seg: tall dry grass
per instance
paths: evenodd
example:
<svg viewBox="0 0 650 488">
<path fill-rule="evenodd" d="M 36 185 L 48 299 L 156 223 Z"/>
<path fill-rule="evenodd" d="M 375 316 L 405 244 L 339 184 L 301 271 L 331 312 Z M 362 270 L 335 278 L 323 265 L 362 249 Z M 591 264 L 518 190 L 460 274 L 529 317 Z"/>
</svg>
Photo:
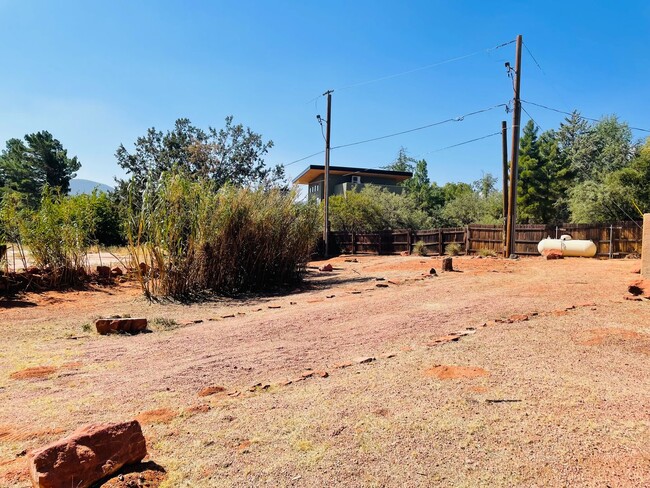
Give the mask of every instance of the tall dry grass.
<svg viewBox="0 0 650 488">
<path fill-rule="evenodd" d="M 319 213 L 315 206 L 296 203 L 294 192 L 261 188 L 256 189 L 227 186 L 218 189 L 208 181 L 197 181 L 176 171 L 165 173 L 156 181 L 149 181 L 142 196 L 142 203 L 137 211 L 131 211 L 128 228 L 129 248 L 132 261 L 147 264 L 138 268 L 143 289 L 147 297 L 163 296 L 184 299 L 203 292 L 231 295 L 247 291 L 267 290 L 294 282 L 299 278 L 315 244 L 318 231 Z"/>
</svg>

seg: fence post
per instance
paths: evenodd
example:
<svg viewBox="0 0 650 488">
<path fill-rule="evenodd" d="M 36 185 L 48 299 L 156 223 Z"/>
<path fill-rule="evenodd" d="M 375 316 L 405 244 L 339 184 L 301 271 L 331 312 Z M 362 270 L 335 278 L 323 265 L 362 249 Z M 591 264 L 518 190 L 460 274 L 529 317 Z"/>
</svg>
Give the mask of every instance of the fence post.
<svg viewBox="0 0 650 488">
<path fill-rule="evenodd" d="M 470 245 L 470 226 L 466 224 L 465 229 L 465 255 L 469 255 Z"/>
<path fill-rule="evenodd" d="M 444 255 L 443 236 L 443 232 L 442 228 L 439 228 L 438 230 L 439 248 L 439 252 L 440 256 L 443 256 Z"/>
</svg>

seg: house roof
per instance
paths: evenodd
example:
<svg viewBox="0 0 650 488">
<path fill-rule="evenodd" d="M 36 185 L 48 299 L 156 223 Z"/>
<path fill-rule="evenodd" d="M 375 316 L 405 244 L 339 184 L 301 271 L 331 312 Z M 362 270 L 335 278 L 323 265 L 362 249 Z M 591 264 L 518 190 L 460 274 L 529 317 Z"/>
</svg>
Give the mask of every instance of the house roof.
<svg viewBox="0 0 650 488">
<path fill-rule="evenodd" d="M 357 175 L 378 176 L 392 179 L 397 182 L 403 181 L 412 177 L 412 173 L 410 172 L 375 169 L 335 166 L 330 166 L 329 169 L 330 174 L 339 175 Z M 324 165 L 310 165 L 292 181 L 293 183 L 304 184 L 308 184 L 316 178 L 324 173 Z"/>
</svg>

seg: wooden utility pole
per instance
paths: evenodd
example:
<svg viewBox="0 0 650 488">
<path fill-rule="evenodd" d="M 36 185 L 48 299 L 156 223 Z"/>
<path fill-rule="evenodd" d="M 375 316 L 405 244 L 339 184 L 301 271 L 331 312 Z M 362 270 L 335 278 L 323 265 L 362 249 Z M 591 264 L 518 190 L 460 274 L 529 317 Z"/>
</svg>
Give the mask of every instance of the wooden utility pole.
<svg viewBox="0 0 650 488">
<path fill-rule="evenodd" d="M 325 257 L 329 257 L 329 176 L 330 154 L 331 117 L 331 95 L 334 90 L 329 90 L 322 94 L 327 96 L 326 134 L 325 141 L 325 154 L 324 177 L 324 223 L 323 236 L 325 248 Z"/>
<path fill-rule="evenodd" d="M 508 187 L 509 189 L 508 174 L 508 151 L 507 147 L 508 143 L 507 136 L 507 122 L 503 120 L 501 124 L 502 136 L 502 183 L 503 205 L 503 248 L 504 256 L 507 255 L 506 248 L 506 244 L 507 242 L 506 237 L 508 216 L 509 200 Z"/>
<path fill-rule="evenodd" d="M 511 153 L 510 180 L 508 212 L 508 216 L 506 232 L 506 258 L 515 253 L 516 200 L 517 190 L 519 147 L 521 112 L 520 90 L 521 80 L 521 66 L 522 44 L 523 40 L 522 35 L 518 35 L 516 41 L 516 58 L 513 78 L 514 90 L 514 98 Z"/>
</svg>

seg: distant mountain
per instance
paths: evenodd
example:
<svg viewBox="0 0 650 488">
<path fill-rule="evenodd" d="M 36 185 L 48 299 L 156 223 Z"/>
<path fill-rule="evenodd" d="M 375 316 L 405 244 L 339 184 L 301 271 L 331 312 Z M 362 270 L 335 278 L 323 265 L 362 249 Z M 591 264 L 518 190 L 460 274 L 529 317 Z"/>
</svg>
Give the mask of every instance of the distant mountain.
<svg viewBox="0 0 650 488">
<path fill-rule="evenodd" d="M 100 191 L 105 192 L 109 192 L 113 190 L 113 188 L 105 184 L 97 182 L 90 180 L 75 178 L 70 181 L 70 194 L 75 195 L 85 193 L 90 194 L 96 188 Z"/>
</svg>

